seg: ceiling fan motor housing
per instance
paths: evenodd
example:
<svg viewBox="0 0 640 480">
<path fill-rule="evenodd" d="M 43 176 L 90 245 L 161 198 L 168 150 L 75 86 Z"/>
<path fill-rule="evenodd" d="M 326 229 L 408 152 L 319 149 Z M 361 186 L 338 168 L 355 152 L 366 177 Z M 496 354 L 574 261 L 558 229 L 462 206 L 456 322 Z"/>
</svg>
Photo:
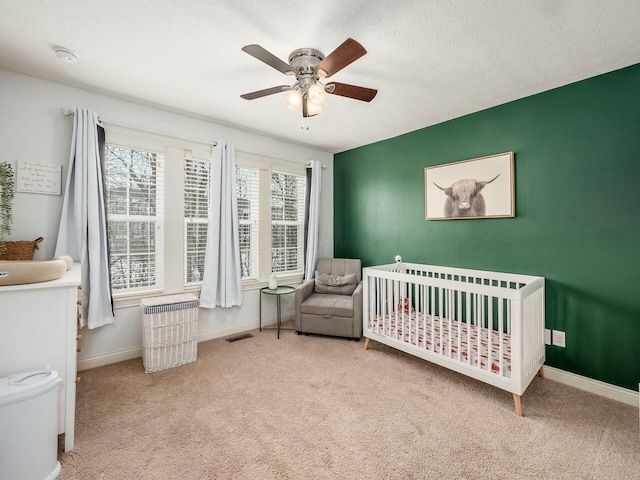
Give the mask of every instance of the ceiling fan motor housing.
<svg viewBox="0 0 640 480">
<path fill-rule="evenodd" d="M 316 68 L 319 63 L 325 58 L 324 54 L 318 50 L 309 48 L 302 48 L 294 51 L 289 55 L 289 65 L 294 68 L 297 74 L 301 76 L 306 75 L 311 75 L 317 77 Z"/>
<path fill-rule="evenodd" d="M 327 88 L 319 81 L 320 77 L 318 73 L 317 67 L 325 57 L 323 53 L 318 50 L 310 48 L 302 48 L 293 51 L 289 56 L 289 65 L 294 69 L 297 82 L 292 89 L 299 88 L 303 98 L 307 98 L 310 85 L 318 85 L 324 90 Z"/>
</svg>

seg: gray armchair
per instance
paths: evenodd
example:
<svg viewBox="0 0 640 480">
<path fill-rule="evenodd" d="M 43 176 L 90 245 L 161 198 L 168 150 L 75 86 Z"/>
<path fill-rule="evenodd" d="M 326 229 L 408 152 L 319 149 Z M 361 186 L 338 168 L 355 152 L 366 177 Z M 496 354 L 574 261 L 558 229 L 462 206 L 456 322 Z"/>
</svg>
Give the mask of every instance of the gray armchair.
<svg viewBox="0 0 640 480">
<path fill-rule="evenodd" d="M 309 333 L 352 338 L 359 342 L 362 334 L 362 282 L 361 261 L 357 259 L 343 259 L 321 258 L 317 260 L 316 278 L 306 281 L 296 288 L 295 295 L 295 329 L 298 334 Z"/>
</svg>

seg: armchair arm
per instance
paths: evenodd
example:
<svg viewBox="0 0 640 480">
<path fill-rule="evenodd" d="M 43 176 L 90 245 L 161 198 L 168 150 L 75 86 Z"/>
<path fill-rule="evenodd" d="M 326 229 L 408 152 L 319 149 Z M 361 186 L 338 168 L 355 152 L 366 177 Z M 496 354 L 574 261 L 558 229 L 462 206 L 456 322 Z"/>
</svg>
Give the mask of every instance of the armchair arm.
<svg viewBox="0 0 640 480">
<path fill-rule="evenodd" d="M 301 303 L 313 293 L 315 282 L 314 278 L 309 280 L 305 281 L 296 288 L 295 293 L 295 327 L 296 331 L 300 331 L 301 325 Z"/>
<path fill-rule="evenodd" d="M 354 319 L 354 338 L 360 338 L 362 334 L 363 326 L 363 282 L 361 281 L 356 288 L 352 295 L 353 299 Z"/>
</svg>

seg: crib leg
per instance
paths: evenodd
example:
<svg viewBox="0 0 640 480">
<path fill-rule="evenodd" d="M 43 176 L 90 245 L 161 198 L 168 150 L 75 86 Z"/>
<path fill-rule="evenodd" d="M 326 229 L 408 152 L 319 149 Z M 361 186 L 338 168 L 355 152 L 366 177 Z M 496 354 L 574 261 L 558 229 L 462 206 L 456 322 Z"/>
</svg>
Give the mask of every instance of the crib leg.
<svg viewBox="0 0 640 480">
<path fill-rule="evenodd" d="M 540 377 L 544 379 L 545 377 L 543 367 L 541 366 L 538 373 Z"/>
<path fill-rule="evenodd" d="M 369 345 L 370 339 L 371 338 L 365 337 L 365 340 L 364 349 L 367 350 Z"/>
<path fill-rule="evenodd" d="M 514 394 L 513 393 L 513 398 L 517 415 L 521 417 L 523 416 L 522 412 L 521 399 L 520 395 Z"/>
</svg>

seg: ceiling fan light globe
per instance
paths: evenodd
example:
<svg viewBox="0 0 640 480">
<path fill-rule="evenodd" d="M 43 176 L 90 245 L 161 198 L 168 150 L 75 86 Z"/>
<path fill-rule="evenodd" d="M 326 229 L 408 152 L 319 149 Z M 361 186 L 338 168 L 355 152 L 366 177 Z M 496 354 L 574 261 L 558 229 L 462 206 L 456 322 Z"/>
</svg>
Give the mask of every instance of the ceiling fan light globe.
<svg viewBox="0 0 640 480">
<path fill-rule="evenodd" d="M 299 109 L 302 102 L 302 96 L 298 90 L 292 90 L 285 98 L 285 105 L 290 109 L 295 112 Z"/>
<path fill-rule="evenodd" d="M 325 103 L 326 97 L 325 91 L 319 84 L 314 84 L 309 87 L 308 92 L 309 101 L 315 106 L 321 106 Z"/>
<path fill-rule="evenodd" d="M 309 99 L 307 102 L 307 111 L 309 116 L 317 115 L 318 114 L 322 112 L 322 106 L 313 104 Z"/>
</svg>

